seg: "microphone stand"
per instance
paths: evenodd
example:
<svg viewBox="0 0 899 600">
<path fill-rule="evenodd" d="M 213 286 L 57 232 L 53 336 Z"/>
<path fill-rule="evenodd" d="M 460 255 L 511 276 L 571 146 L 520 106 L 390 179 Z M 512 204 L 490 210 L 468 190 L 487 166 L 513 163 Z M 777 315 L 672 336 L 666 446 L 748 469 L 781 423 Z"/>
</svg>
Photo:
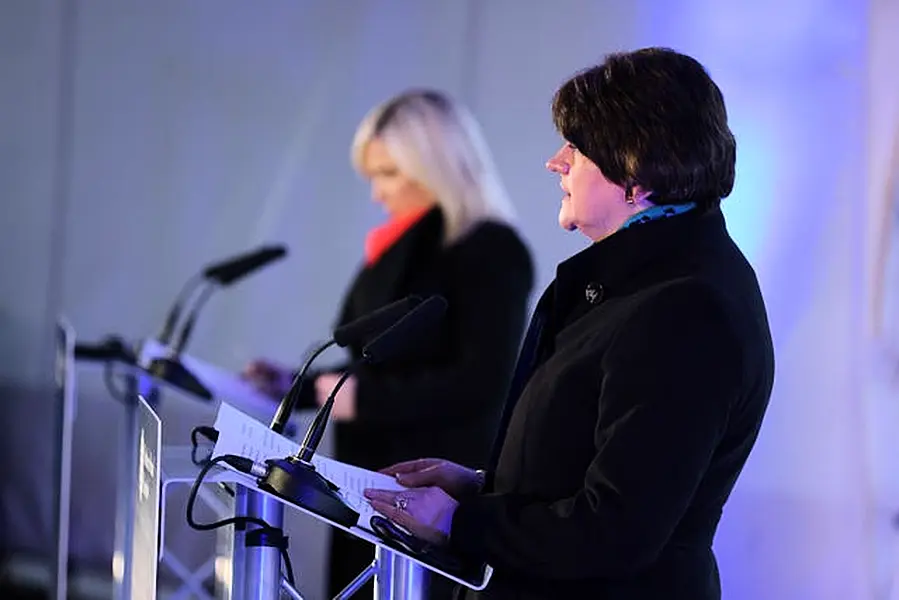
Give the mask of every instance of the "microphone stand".
<svg viewBox="0 0 899 600">
<path fill-rule="evenodd" d="M 282 400 L 270 425 L 270 429 L 278 433 L 282 433 L 299 399 L 306 374 L 312 363 L 319 355 L 332 346 L 346 347 L 352 344 L 366 345 L 407 316 L 422 303 L 422 299 L 415 295 L 410 295 L 337 328 L 334 332 L 331 340 L 319 346 L 309 357 L 293 380 L 289 390 Z"/>
<path fill-rule="evenodd" d="M 151 375 L 183 389 L 200 398 L 207 400 L 212 400 L 212 393 L 201 381 L 182 364 L 180 356 L 186 346 L 201 309 L 205 306 L 214 291 L 221 287 L 226 287 L 273 262 L 282 259 L 288 250 L 283 245 L 262 247 L 252 252 L 234 257 L 208 266 L 190 278 L 181 290 L 168 314 L 158 340 L 162 344 L 169 347 L 166 356 L 152 360 L 145 368 Z M 185 324 L 177 334 L 173 344 L 171 340 L 185 304 L 193 293 L 200 285 L 204 285 L 192 306 Z"/>
<path fill-rule="evenodd" d="M 233 548 L 232 589 L 236 597 L 252 600 L 279 600 L 281 589 L 287 586 L 281 576 L 281 551 L 288 539 L 283 534 L 284 504 L 268 495 L 239 484 L 235 492 L 235 513 L 262 519 L 274 530 L 263 530 L 252 524 L 235 527 Z M 356 524 L 359 514 L 348 506 L 337 493 L 337 488 L 316 471 L 311 462 L 301 461 L 292 456 L 285 459 L 267 461 L 269 472 L 256 482 L 259 488 L 349 527 Z M 332 340 L 318 348 L 310 357 L 295 378 L 291 388 L 282 404 L 290 405 L 282 422 L 277 416 L 271 427 L 274 431 L 279 425 L 282 430 L 298 397 L 306 373 L 313 360 L 336 342 Z M 316 448 L 327 420 L 337 392 L 349 376 L 349 370 L 331 393 L 307 433 L 302 446 Z"/>
<path fill-rule="evenodd" d="M 356 525 L 360 515 L 343 500 L 337 487 L 316 470 L 312 460 L 326 428 L 337 392 L 361 364 L 377 364 L 395 357 L 408 349 L 415 337 L 414 333 L 423 331 L 423 321 L 441 318 L 447 303 L 442 297 L 433 297 L 420 305 L 419 298 L 411 298 L 380 310 L 335 333 L 332 340 L 321 346 L 311 355 L 295 378 L 271 425 L 271 430 L 282 431 L 296 403 L 307 371 L 313 360 L 332 345 L 345 346 L 353 340 L 365 340 L 361 359 L 355 362 L 344 372 L 313 420 L 297 453 L 287 458 L 266 460 L 267 473 L 256 480 L 258 488 L 347 528 Z M 235 550 L 244 553 L 236 556 L 232 582 L 234 590 L 242 590 L 248 600 L 277 600 L 280 588 L 280 545 L 285 541 L 284 535 L 262 535 L 249 524 L 246 532 L 235 531 Z M 283 528 L 284 504 L 266 494 L 241 486 L 237 486 L 235 513 L 264 519 L 271 527 L 279 530 Z M 388 574 L 385 581 L 392 581 Z"/>
<path fill-rule="evenodd" d="M 335 486 L 315 470 L 312 460 L 326 429 L 336 395 L 347 379 L 361 366 L 378 364 L 396 358 L 406 352 L 427 333 L 427 324 L 442 318 L 446 308 L 446 301 L 442 297 L 433 296 L 415 307 L 363 346 L 360 359 L 354 362 L 341 376 L 329 396 L 320 408 L 308 430 L 299 451 L 286 459 L 267 460 L 268 472 L 258 480 L 259 487 L 345 527 L 350 527 L 356 524 L 359 514 L 344 502 Z M 323 347 L 304 366 L 282 405 L 292 405 L 295 401 L 306 370 L 312 359 L 325 348 Z M 273 429 L 279 422 L 276 417 Z"/>
<path fill-rule="evenodd" d="M 205 400 L 212 400 L 212 392 L 192 373 L 183 364 L 179 358 L 188 341 L 200 312 L 218 286 L 206 280 L 205 285 L 200 292 L 190 311 L 185 324 L 178 333 L 174 343 L 169 345 L 169 349 L 166 356 L 154 359 L 147 365 L 146 370 L 153 376 L 185 390 L 194 395 Z M 161 341 L 168 343 L 167 339 Z"/>
<path fill-rule="evenodd" d="M 184 285 L 175 300 L 166 317 L 163 327 L 157 337 L 160 344 L 167 346 L 171 343 L 171 339 L 174 333 L 185 304 L 197 288 L 206 281 L 202 272 L 192 276 Z"/>
<path fill-rule="evenodd" d="M 295 455 L 280 459 L 271 459 L 267 461 L 268 471 L 258 482 L 259 488 L 272 493 L 325 518 L 350 528 L 357 523 L 360 514 L 348 506 L 338 492 L 338 488 L 319 473 L 311 461 L 324 434 L 337 393 L 359 364 L 355 363 L 343 373 L 330 394 L 317 413 L 306 434 L 299 450 Z"/>
</svg>

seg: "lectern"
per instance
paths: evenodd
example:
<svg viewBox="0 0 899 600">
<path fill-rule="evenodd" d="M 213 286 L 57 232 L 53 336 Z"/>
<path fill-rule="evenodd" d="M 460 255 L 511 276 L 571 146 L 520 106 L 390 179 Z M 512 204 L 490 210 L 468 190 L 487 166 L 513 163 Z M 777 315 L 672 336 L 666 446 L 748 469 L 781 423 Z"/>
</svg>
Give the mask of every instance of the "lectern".
<svg viewBox="0 0 899 600">
<path fill-rule="evenodd" d="M 312 463 L 321 474 L 340 490 L 348 505 L 359 512 L 360 518 L 356 525 L 350 526 L 331 520 L 304 507 L 260 489 L 254 476 L 231 469 L 230 479 L 240 490 L 238 497 L 244 498 L 250 515 L 268 515 L 275 520 L 262 517 L 270 525 L 278 528 L 285 506 L 372 544 L 374 551 L 374 562 L 338 595 L 339 599 L 349 598 L 370 579 L 374 579 L 376 600 L 415 600 L 423 598 L 424 571 L 436 573 L 472 589 L 484 589 L 493 571 L 487 564 L 470 564 L 452 557 L 417 552 L 391 539 L 379 536 L 364 520 L 374 514 L 361 495 L 362 487 L 370 484 L 365 481 L 365 470 L 342 464 L 325 457 L 315 456 Z M 219 437 L 212 457 L 239 456 L 260 464 L 267 460 L 295 454 L 299 447 L 297 443 L 270 430 L 266 426 L 222 402 L 215 425 Z M 276 600 L 282 587 L 289 589 L 281 576 L 280 557 L 276 548 L 253 547 L 242 544 L 235 538 L 234 573 L 241 581 L 235 589 L 245 589 L 244 598 Z M 238 555 L 237 549 L 244 545 L 243 556 Z M 291 590 L 293 597 L 299 597 L 295 590 Z M 221 480 L 222 474 L 218 472 L 216 479 Z"/>
<path fill-rule="evenodd" d="M 144 399 L 163 383 L 132 365 L 131 392 L 135 401 L 126 406 L 128 423 L 122 456 L 115 565 L 116 598 L 137 598 L 148 589 L 131 582 L 153 576 L 146 569 L 148 560 L 158 560 L 161 542 L 157 532 L 155 545 L 147 545 L 148 532 L 153 531 L 151 504 L 169 482 L 195 483 L 203 470 L 189 461 L 189 448 L 184 448 L 185 456 L 174 456 L 159 446 L 160 424 L 155 419 L 153 403 Z M 233 515 L 259 518 L 274 529 L 283 529 L 285 508 L 295 510 L 372 544 L 374 560 L 337 598 L 351 598 L 368 580 L 374 579 L 377 600 L 414 600 L 422 598 L 425 571 L 438 573 L 472 589 L 484 589 L 493 571 L 488 565 L 446 564 L 416 553 L 376 534 L 361 523 L 348 527 L 327 519 L 259 488 L 255 477 L 231 469 L 211 467 L 202 483 L 232 484 L 235 492 Z M 212 392 L 214 401 L 230 399 L 239 403 L 240 411 L 224 401 L 219 403 L 215 428 L 219 434 L 213 454 L 234 454 L 259 462 L 296 454 L 299 444 L 269 429 L 263 422 L 274 410 L 273 404 L 234 375 L 183 354 L 180 359 Z M 260 532 L 258 526 L 234 527 L 231 547 L 231 576 L 229 598 L 236 600 L 277 600 L 283 591 L 296 599 L 303 597 L 284 577 L 279 540 Z M 361 496 L 361 489 L 353 489 L 353 483 L 329 476 L 327 458 L 318 456 L 314 459 L 320 472 L 342 490 Z M 142 348 L 141 363 L 164 349 L 148 341 Z M 237 414 L 239 419 L 222 417 Z"/>
<path fill-rule="evenodd" d="M 136 538 L 135 526 L 147 515 L 140 510 L 146 507 L 146 490 L 149 442 L 156 439 L 147 436 L 153 418 L 158 412 L 159 391 L 173 386 L 154 376 L 141 366 L 149 363 L 153 358 L 164 355 L 166 348 L 152 339 L 141 342 L 137 365 L 126 363 L 114 363 L 115 372 L 122 375 L 126 387 L 120 399 L 124 404 L 125 426 L 118 455 L 115 545 L 113 559 L 114 599 L 119 600 L 136 600 L 147 589 L 134 587 L 133 582 L 137 577 L 148 577 L 134 571 L 137 557 L 132 548 L 141 541 Z M 213 393 L 213 403 L 223 398 L 236 403 L 244 410 L 255 416 L 270 414 L 273 409 L 272 402 L 236 376 L 224 370 L 183 354 L 181 360 L 204 384 Z M 153 487 L 160 486 L 158 471 L 166 466 L 160 463 Z M 162 448 L 155 443 L 153 455 L 157 456 Z M 283 514 L 283 508 L 275 502 L 272 506 Z M 146 560 L 142 560 L 140 569 L 146 570 Z M 143 543 L 144 556 L 147 556 L 147 543 Z M 157 543 L 156 556 L 159 557 L 161 549 Z M 195 398 L 199 402 L 209 402 L 203 398 Z M 275 516 L 267 513 L 269 519 L 275 520 Z M 180 395 L 190 397 L 181 390 Z M 251 504 L 246 509 L 256 508 Z M 155 568 L 152 577 L 155 582 Z"/>
</svg>

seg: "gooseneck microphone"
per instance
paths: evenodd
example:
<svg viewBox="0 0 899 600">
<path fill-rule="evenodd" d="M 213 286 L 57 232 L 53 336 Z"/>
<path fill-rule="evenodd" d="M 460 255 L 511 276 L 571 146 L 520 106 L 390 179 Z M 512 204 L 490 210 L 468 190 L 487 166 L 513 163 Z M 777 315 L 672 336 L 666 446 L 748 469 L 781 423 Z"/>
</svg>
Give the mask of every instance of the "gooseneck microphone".
<svg viewBox="0 0 899 600">
<path fill-rule="evenodd" d="M 363 348 L 362 359 L 365 364 L 374 365 L 403 357 L 416 348 L 435 332 L 435 327 L 443 318 L 447 309 L 447 301 L 441 296 L 433 295 L 427 299 L 372 340 Z"/>
<path fill-rule="evenodd" d="M 337 392 L 357 367 L 363 364 L 371 366 L 399 358 L 416 347 L 431 330 L 434 325 L 441 320 L 446 310 L 447 304 L 445 299 L 439 296 L 431 296 L 376 337 L 363 348 L 362 358 L 344 372 L 336 384 L 329 396 L 319 409 L 307 432 L 300 449 L 296 455 L 297 460 L 309 462 L 316 451 L 326 429 Z"/>
<path fill-rule="evenodd" d="M 356 524 L 359 514 L 345 503 L 338 493 L 338 489 L 317 472 L 311 461 L 326 430 L 334 400 L 340 388 L 358 367 L 365 365 L 374 365 L 400 358 L 414 350 L 423 340 L 431 334 L 434 326 L 442 319 L 447 307 L 446 300 L 439 296 L 432 296 L 409 311 L 363 347 L 361 359 L 357 361 L 343 374 L 325 402 L 318 410 L 297 453 L 287 458 L 267 461 L 268 471 L 258 482 L 259 487 L 348 528 Z M 298 377 L 294 385 L 299 385 L 302 380 Z M 373 326 L 365 328 L 368 332 L 374 330 Z"/>
<path fill-rule="evenodd" d="M 157 336 L 157 340 L 163 345 L 169 345 L 178 323 L 185 305 L 195 291 L 205 280 L 202 273 L 198 273 L 191 277 L 180 290 L 167 314 L 162 328 Z"/>
<path fill-rule="evenodd" d="M 286 256 L 287 250 L 284 245 L 262 246 L 254 251 L 206 266 L 200 273 L 194 276 L 185 284 L 167 315 L 164 326 L 158 337 L 158 341 L 169 347 L 166 356 L 154 359 L 146 368 L 152 375 L 188 391 L 197 396 L 208 400 L 212 398 L 212 393 L 180 362 L 180 356 L 187 345 L 201 310 L 215 291 L 219 288 L 229 286 L 252 273 Z M 192 294 L 201 284 L 203 287 L 192 304 L 184 325 L 176 333 L 176 327 L 183 311 Z"/>
<path fill-rule="evenodd" d="M 286 256 L 287 248 L 283 245 L 275 245 L 271 246 L 263 246 L 256 250 L 206 267 L 202 273 L 206 280 L 212 281 L 223 287 L 226 287 L 269 264 Z"/>
<path fill-rule="evenodd" d="M 188 280 L 180 291 L 168 312 L 162 328 L 156 339 L 163 345 L 169 344 L 185 306 L 193 293 L 203 284 L 215 283 L 223 287 L 227 286 L 274 261 L 281 259 L 287 254 L 287 248 L 282 245 L 262 246 L 251 252 L 242 254 L 207 266 Z"/>
<path fill-rule="evenodd" d="M 269 428 L 276 432 L 282 434 L 299 399 L 306 373 L 315 359 L 331 346 L 345 347 L 351 345 L 364 345 L 393 325 L 423 301 L 419 296 L 412 295 L 388 305 L 335 329 L 331 339 L 315 349 L 294 378 L 287 394 L 282 399 Z"/>
</svg>

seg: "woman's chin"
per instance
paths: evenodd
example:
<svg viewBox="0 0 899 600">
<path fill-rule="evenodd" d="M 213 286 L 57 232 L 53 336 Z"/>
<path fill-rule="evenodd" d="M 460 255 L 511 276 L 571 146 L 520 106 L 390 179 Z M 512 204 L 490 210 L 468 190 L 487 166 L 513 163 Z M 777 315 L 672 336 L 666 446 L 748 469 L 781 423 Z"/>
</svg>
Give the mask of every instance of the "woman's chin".
<svg viewBox="0 0 899 600">
<path fill-rule="evenodd" d="M 577 229 L 577 226 L 574 219 L 567 213 L 567 207 L 564 203 L 560 210 L 559 217 L 558 221 L 561 228 L 567 231 L 573 231 Z M 563 204 L 565 201 L 563 199 Z"/>
<path fill-rule="evenodd" d="M 577 230 L 577 226 L 575 222 L 571 220 L 559 217 L 559 224 L 561 228 L 567 231 L 573 231 Z"/>
</svg>

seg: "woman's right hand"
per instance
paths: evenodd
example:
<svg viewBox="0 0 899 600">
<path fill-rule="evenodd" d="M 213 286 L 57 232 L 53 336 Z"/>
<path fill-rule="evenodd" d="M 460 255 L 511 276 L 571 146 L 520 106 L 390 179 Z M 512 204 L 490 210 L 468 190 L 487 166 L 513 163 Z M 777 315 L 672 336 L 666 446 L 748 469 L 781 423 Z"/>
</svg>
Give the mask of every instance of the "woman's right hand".
<svg viewBox="0 0 899 600">
<path fill-rule="evenodd" d="M 406 487 L 438 487 L 457 500 L 480 493 L 483 482 L 482 474 L 477 471 L 443 459 L 427 458 L 398 463 L 379 471 L 395 477 L 398 483 Z"/>
<path fill-rule="evenodd" d="M 261 392 L 275 399 L 280 399 L 286 394 L 290 387 L 293 377 L 293 373 L 291 369 L 261 359 L 250 362 L 241 373 L 241 378 L 249 382 Z"/>
</svg>

